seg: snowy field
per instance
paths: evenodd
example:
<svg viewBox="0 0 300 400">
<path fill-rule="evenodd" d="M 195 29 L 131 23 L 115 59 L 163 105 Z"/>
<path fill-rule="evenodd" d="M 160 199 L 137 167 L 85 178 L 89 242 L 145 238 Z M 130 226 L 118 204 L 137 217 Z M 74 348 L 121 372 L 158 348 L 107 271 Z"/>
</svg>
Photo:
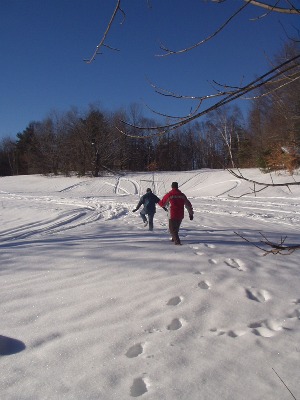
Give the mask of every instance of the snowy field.
<svg viewBox="0 0 300 400">
<path fill-rule="evenodd" d="M 153 186 L 151 173 L 135 173 L 118 177 L 76 178 L 34 176 L 0 177 L 0 256 L 1 266 L 0 397 L 4 400 L 129 400 L 136 397 L 145 400 L 279 400 L 300 399 L 300 250 L 289 256 L 267 255 L 233 232 L 237 232 L 257 245 L 263 239 L 259 232 L 277 243 L 282 236 L 287 236 L 286 244 L 300 244 L 300 187 L 267 189 L 257 195 L 237 196 L 249 192 L 249 183 L 236 179 L 226 171 L 200 170 L 191 172 L 155 173 Z M 169 240 L 166 212 L 158 207 L 152 233 L 144 228 L 139 213 L 131 213 L 146 188 L 153 187 L 160 198 L 169 190 L 172 181 L 178 181 L 181 189 L 193 203 L 195 220 L 184 219 L 180 233 L 183 246 L 174 246 Z M 259 180 L 269 179 L 257 170 L 245 170 L 245 176 Z M 283 180 L 285 176 L 275 176 L 276 182 Z"/>
</svg>

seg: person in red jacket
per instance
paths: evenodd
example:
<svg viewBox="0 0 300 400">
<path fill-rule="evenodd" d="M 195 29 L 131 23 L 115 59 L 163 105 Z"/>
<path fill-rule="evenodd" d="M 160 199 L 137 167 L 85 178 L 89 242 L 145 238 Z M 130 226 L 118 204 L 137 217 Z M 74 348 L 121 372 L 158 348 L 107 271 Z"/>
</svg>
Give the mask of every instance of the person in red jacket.
<svg viewBox="0 0 300 400">
<path fill-rule="evenodd" d="M 186 208 L 189 214 L 190 220 L 193 220 L 193 210 L 191 202 L 187 198 L 185 194 L 181 192 L 178 188 L 178 182 L 173 182 L 171 186 L 172 190 L 166 194 L 164 196 L 159 202 L 159 206 L 168 208 L 169 218 L 169 230 L 173 241 L 175 245 L 182 245 L 179 236 L 179 231 L 182 220 L 184 217 L 184 207 Z"/>
</svg>

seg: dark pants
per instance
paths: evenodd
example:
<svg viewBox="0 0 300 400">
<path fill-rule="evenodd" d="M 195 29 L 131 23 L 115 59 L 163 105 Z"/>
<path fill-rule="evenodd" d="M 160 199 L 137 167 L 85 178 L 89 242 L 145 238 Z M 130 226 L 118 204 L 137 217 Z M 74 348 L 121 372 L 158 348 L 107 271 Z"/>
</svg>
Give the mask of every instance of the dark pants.
<svg viewBox="0 0 300 400">
<path fill-rule="evenodd" d="M 179 236 L 179 231 L 182 220 L 178 219 L 169 219 L 169 230 L 172 237 L 172 241 L 176 244 L 181 244 Z"/>
<path fill-rule="evenodd" d="M 154 213 L 149 213 L 147 214 L 148 216 L 149 226 L 149 230 L 152 231 L 153 229 L 153 225 Z M 144 223 L 147 222 L 146 214 L 145 212 L 143 209 L 140 213 L 140 215 Z"/>
</svg>

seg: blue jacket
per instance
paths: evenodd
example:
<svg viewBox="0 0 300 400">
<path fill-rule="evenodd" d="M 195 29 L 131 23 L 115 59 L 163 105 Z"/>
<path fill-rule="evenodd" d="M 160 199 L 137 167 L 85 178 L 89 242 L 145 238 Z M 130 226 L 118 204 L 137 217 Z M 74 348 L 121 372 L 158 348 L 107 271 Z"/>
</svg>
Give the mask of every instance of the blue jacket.
<svg viewBox="0 0 300 400">
<path fill-rule="evenodd" d="M 144 205 L 144 210 L 145 214 L 154 214 L 156 211 L 156 205 L 160 200 L 158 197 L 151 192 L 147 192 L 146 194 L 141 197 L 139 202 L 137 205 L 136 210 L 137 210 L 142 206 L 140 205 Z"/>
</svg>

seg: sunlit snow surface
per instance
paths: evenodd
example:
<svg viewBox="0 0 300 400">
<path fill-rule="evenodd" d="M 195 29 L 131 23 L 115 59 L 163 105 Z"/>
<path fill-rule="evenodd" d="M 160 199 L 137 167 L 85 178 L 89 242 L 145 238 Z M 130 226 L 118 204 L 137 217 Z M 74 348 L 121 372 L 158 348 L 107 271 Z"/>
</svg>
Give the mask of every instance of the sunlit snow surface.
<svg viewBox="0 0 300 400">
<path fill-rule="evenodd" d="M 26 176 L 0 177 L 0 275 L 1 283 L 0 380 L 1 398 L 8 400 L 42 399 L 123 400 L 137 398 L 156 400 L 283 400 L 293 398 L 274 371 L 278 373 L 295 397 L 300 399 L 299 373 L 300 369 L 300 272 L 299 251 L 289 256 L 264 255 L 254 244 L 264 247 L 262 235 L 276 243 L 286 236 L 286 244 L 300 244 L 300 187 L 275 187 L 259 193 L 240 196 L 252 192 L 250 183 L 236 179 L 226 171 L 200 170 L 189 172 L 138 173 L 96 178 Z M 194 221 L 184 218 L 180 232 L 183 246 L 174 246 L 169 239 L 166 212 L 158 207 L 152 233 L 144 228 L 138 212 L 131 212 L 148 186 L 161 198 L 170 189 L 171 181 L 178 181 L 180 188 L 192 202 L 195 213 Z M 247 178 L 265 181 L 271 178 L 255 170 L 243 170 Z M 290 176 L 278 175 L 272 178 L 277 182 L 291 180 Z M 233 232 L 247 238 L 248 242 Z"/>
</svg>

